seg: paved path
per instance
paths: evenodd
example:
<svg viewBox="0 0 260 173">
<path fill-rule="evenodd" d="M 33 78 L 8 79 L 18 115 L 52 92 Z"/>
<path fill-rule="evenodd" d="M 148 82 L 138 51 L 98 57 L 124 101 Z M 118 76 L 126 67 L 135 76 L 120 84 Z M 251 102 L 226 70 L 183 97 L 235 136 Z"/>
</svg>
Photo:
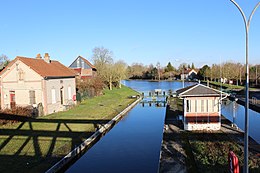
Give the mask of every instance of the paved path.
<svg viewBox="0 0 260 173">
<path fill-rule="evenodd" d="M 169 105 L 176 105 L 171 107 L 168 106 L 166 112 L 165 123 L 164 128 L 163 141 L 161 149 L 160 168 L 159 172 L 162 173 L 186 173 L 187 171 L 186 165 L 185 162 L 185 158 L 187 157 L 185 151 L 183 147 L 182 141 L 180 133 L 182 130 L 178 123 L 177 116 L 179 112 L 177 109 L 176 103 L 172 103 Z"/>
</svg>

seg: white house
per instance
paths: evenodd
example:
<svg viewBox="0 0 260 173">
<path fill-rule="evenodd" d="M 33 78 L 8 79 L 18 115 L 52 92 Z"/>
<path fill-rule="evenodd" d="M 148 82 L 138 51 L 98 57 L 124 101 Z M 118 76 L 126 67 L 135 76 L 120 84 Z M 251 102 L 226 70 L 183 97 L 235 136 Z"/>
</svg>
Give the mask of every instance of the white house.
<svg viewBox="0 0 260 173">
<path fill-rule="evenodd" d="M 17 106 L 26 106 L 30 105 L 36 107 L 40 102 L 42 105 L 44 115 L 60 111 L 65 110 L 68 105 L 75 104 L 76 91 L 75 76 L 75 72 L 63 65 L 58 61 L 50 60 L 50 56 L 46 52 L 43 59 L 39 53 L 36 58 L 30 58 L 17 56 L 14 60 L 10 62 L 8 66 L 0 73 L 1 109 L 10 108 Z"/>
<path fill-rule="evenodd" d="M 219 130 L 221 126 L 221 99 L 228 96 L 227 95 L 227 94 L 217 90 L 201 84 L 197 84 L 175 91 L 177 92 L 177 96 L 181 99 L 183 99 L 184 129 L 187 130 Z"/>
</svg>

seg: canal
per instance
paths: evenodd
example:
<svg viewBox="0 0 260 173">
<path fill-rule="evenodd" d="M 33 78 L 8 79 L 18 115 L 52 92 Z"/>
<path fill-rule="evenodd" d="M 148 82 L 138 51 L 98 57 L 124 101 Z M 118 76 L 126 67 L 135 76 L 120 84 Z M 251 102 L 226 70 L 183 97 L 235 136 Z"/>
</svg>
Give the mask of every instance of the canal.
<svg viewBox="0 0 260 173">
<path fill-rule="evenodd" d="M 99 141 L 90 149 L 74 164 L 65 172 L 93 172 L 97 173 L 110 172 L 125 172 L 123 173 L 143 172 L 156 173 L 158 170 L 161 145 L 163 134 L 164 121 L 166 109 L 163 104 L 159 106 L 155 104 L 138 104 L 116 125 Z M 159 82 L 137 81 L 123 81 L 123 84 L 145 94 L 145 99 L 151 100 L 147 98 L 149 91 L 156 89 L 160 89 L 168 91 L 170 89 L 175 90 L 182 87 L 182 82 Z M 186 83 L 186 86 L 194 84 L 192 83 Z"/>
<path fill-rule="evenodd" d="M 97 173 L 102 172 L 122 172 L 126 173 L 139 172 L 147 172 L 156 173 L 158 170 L 159 159 L 162 139 L 165 113 L 166 109 L 162 103 L 162 105 L 152 104 L 151 105 L 145 104 L 138 104 L 117 124 L 102 138 L 65 172 L 93 172 Z M 181 82 L 173 82 L 163 81 L 159 82 L 139 81 L 123 81 L 123 84 L 145 94 L 145 99 L 149 100 L 148 93 L 156 89 L 161 89 L 167 91 L 170 89 L 174 91 L 183 87 Z M 243 129 L 244 115 L 244 108 L 240 105 L 235 105 L 235 109 L 233 109 L 233 104 L 228 102 L 222 105 L 222 114 L 232 121 L 234 114 L 235 116 L 235 122 L 239 128 Z M 250 136 L 258 142 L 260 142 L 260 136 L 258 132 L 260 131 L 260 126 L 258 125 L 260 121 L 260 114 L 250 110 L 250 128 L 249 132 Z M 195 84 L 186 82 L 184 86 Z"/>
</svg>

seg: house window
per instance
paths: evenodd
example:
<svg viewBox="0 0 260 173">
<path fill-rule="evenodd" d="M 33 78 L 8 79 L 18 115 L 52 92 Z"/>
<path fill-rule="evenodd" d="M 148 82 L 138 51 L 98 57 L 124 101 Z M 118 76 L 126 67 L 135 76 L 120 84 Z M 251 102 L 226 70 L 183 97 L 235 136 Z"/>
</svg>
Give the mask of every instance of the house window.
<svg viewBox="0 0 260 173">
<path fill-rule="evenodd" d="M 195 100 L 195 112 L 199 111 L 197 109 L 197 100 Z"/>
<path fill-rule="evenodd" d="M 68 100 L 71 100 L 72 99 L 71 86 L 69 86 L 68 89 Z"/>
<path fill-rule="evenodd" d="M 215 112 L 215 108 L 214 110 L 215 106 L 215 100 L 213 98 L 212 103 L 212 112 Z"/>
<path fill-rule="evenodd" d="M 204 100 L 201 100 L 201 112 L 204 112 L 204 106 L 205 108 L 204 101 Z"/>
<path fill-rule="evenodd" d="M 32 105 L 36 103 L 35 93 L 36 92 L 32 90 L 30 91 L 29 92 L 29 99 L 30 103 L 28 104 Z"/>
<path fill-rule="evenodd" d="M 77 62 L 77 68 L 81 67 L 80 66 L 80 59 L 78 57 Z"/>
<path fill-rule="evenodd" d="M 186 111 L 189 112 L 190 112 L 190 100 L 187 100 L 186 103 Z"/>
<path fill-rule="evenodd" d="M 209 102 L 208 104 L 209 100 L 206 100 L 206 112 L 209 112 L 209 106 L 208 108 Z"/>
<path fill-rule="evenodd" d="M 52 104 L 56 103 L 56 96 L 55 89 L 53 89 L 51 90 L 52 100 Z"/>
</svg>

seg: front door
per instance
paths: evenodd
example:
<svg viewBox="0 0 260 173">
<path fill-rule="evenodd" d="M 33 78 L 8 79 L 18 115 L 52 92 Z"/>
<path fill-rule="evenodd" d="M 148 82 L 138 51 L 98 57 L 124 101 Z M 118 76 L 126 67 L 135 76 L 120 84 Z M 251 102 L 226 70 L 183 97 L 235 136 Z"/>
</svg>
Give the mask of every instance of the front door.
<svg viewBox="0 0 260 173">
<path fill-rule="evenodd" d="M 10 91 L 10 105 L 11 109 L 15 108 L 16 104 L 15 99 L 15 91 Z"/>
</svg>

